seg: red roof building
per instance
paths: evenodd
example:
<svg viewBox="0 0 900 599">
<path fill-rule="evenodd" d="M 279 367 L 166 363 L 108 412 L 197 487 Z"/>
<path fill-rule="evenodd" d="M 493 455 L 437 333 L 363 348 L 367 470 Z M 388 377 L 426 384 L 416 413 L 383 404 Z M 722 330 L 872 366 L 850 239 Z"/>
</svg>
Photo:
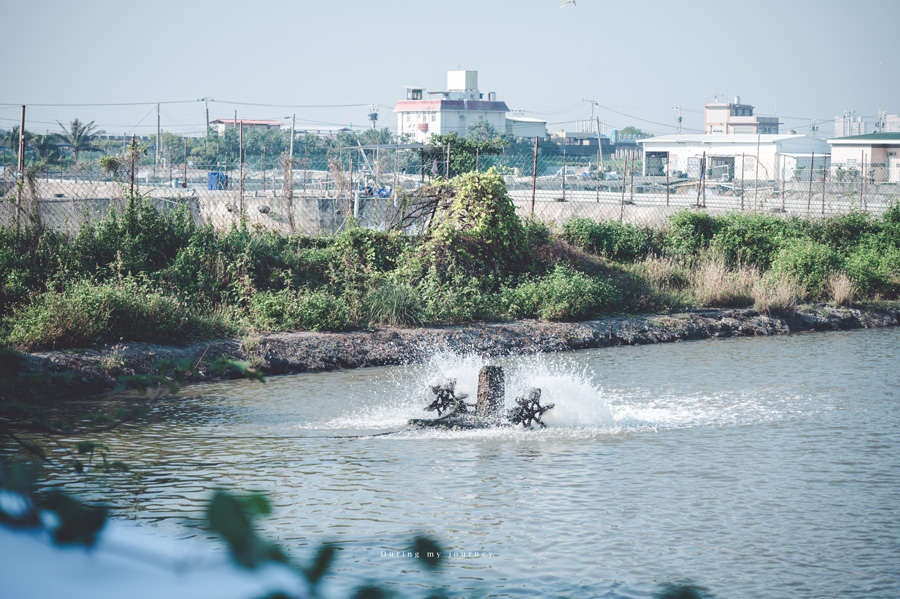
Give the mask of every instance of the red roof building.
<svg viewBox="0 0 900 599">
<path fill-rule="evenodd" d="M 407 87 L 406 99 L 398 102 L 393 109 L 398 116 L 398 132 L 399 136 L 408 135 L 413 142 L 427 143 L 432 135 L 439 134 L 456 133 L 461 136 L 465 136 L 470 125 L 482 121 L 489 123 L 499 132 L 506 131 L 506 113 L 510 111 L 505 102 L 496 100 L 496 95 L 490 91 L 486 97 L 477 89 L 477 71 L 463 71 L 448 71 L 448 90 L 425 93 L 424 87 Z"/>
</svg>

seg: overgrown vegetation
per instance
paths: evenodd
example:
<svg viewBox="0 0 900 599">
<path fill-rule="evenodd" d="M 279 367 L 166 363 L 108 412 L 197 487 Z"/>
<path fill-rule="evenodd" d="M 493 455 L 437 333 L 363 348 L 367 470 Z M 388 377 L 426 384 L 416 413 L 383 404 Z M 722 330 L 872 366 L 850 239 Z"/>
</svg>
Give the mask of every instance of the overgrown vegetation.
<svg viewBox="0 0 900 599">
<path fill-rule="evenodd" d="M 27 351 L 93 346 L 122 340 L 175 343 L 202 338 L 244 335 L 266 330 L 336 331 L 377 325 L 408 326 L 531 317 L 553 320 L 583 319 L 610 312 L 664 312 L 688 307 L 751 306 L 770 312 L 785 313 L 801 302 L 827 301 L 845 306 L 855 301 L 896 300 L 900 294 L 900 205 L 891 206 L 880 218 L 857 212 L 813 221 L 752 213 L 735 213 L 719 217 L 698 210 L 675 213 L 665 231 L 611 221 L 573 220 L 555 230 L 539 222 L 519 219 L 497 170 L 473 172 L 433 184 L 433 194 L 441 197 L 427 233 L 419 237 L 352 227 L 333 237 L 285 236 L 240 224 L 225 232 L 195 225 L 186 209 L 159 208 L 137 194 L 126 194 L 127 205 L 70 237 L 33 223 L 26 227 L 0 229 L 0 342 Z"/>
</svg>

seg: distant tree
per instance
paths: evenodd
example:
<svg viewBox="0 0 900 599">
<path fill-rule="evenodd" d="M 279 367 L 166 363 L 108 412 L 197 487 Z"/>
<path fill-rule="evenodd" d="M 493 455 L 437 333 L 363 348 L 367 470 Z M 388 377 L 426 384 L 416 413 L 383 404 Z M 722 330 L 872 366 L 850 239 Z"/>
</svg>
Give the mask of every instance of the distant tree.
<svg viewBox="0 0 900 599">
<path fill-rule="evenodd" d="M 59 136 L 55 134 L 49 133 L 44 135 L 34 136 L 32 140 L 32 146 L 38 154 L 45 162 L 49 163 L 58 161 L 61 156 L 59 145 L 60 141 Z"/>
<path fill-rule="evenodd" d="M 356 135 L 362 145 L 381 144 L 388 144 L 395 143 L 395 140 L 389 129 L 385 128 L 381 129 L 368 129 Z"/>
<path fill-rule="evenodd" d="M 465 137 L 460 137 L 455 133 L 432 136 L 429 141 L 430 148 L 425 152 L 425 164 L 433 164 L 437 166 L 437 174 L 442 174 L 447 178 L 451 178 L 463 173 L 475 170 L 479 156 L 487 156 L 501 153 L 505 143 L 498 139 L 482 142 L 472 140 Z M 448 145 L 450 149 L 450 156 L 449 173 L 447 173 L 446 158 L 446 153 Z"/>
<path fill-rule="evenodd" d="M 639 138 L 644 138 L 653 137 L 654 135 L 649 132 L 645 132 L 640 129 L 633 126 L 626 126 L 618 132 L 623 135 L 633 135 Z"/>
<path fill-rule="evenodd" d="M 486 120 L 480 120 L 469 125 L 466 132 L 466 138 L 472 141 L 479 142 L 492 142 L 500 138 L 499 134 L 494 126 Z"/>
<path fill-rule="evenodd" d="M 17 125 L 5 133 L 3 138 L 5 147 L 10 148 L 14 155 L 18 155 L 19 147 L 19 125 Z M 25 144 L 26 150 L 31 143 L 34 136 L 32 133 L 26 130 L 25 133 Z"/>
<path fill-rule="evenodd" d="M 87 123 L 83 123 L 77 118 L 70 122 L 68 128 L 57 120 L 62 130 L 61 138 L 72 147 L 75 162 L 77 162 L 79 152 L 91 147 L 92 138 L 96 135 L 105 133 L 101 130 L 97 130 L 94 121 Z"/>
</svg>

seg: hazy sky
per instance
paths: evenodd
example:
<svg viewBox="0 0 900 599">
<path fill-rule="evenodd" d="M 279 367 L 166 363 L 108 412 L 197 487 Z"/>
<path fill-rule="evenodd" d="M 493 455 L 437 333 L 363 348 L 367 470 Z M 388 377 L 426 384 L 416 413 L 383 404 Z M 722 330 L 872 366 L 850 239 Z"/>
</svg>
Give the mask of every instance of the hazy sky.
<svg viewBox="0 0 900 599">
<path fill-rule="evenodd" d="M 209 97 L 210 118 L 273 119 L 296 115 L 299 128 L 366 127 L 369 104 L 379 105 L 381 127 L 397 128 L 393 105 L 404 96 L 406 84 L 445 90 L 448 69 L 478 70 L 480 91 L 493 91 L 513 109 L 548 121 L 551 130 L 572 129 L 591 114 L 591 98 L 607 130 L 631 125 L 660 134 L 675 133 L 674 106 L 681 106 L 685 133 L 701 128 L 704 103 L 739 96 L 760 114 L 780 116 L 783 128 L 807 134 L 813 118 L 821 122 L 820 136 L 832 136 L 834 116 L 851 109 L 871 122 L 878 109 L 900 114 L 900 82 L 896 33 L 900 18 L 900 0 L 617 1 L 585 0 L 561 8 L 562 0 L 349 0 L 232 2 L 225 0 L 159 0 L 152 2 L 5 0 L 2 7 L 5 56 L 0 85 L 0 129 L 17 125 L 21 104 L 27 104 L 26 130 L 59 131 L 56 121 L 93 120 L 110 134 L 155 134 L 157 101 L 163 130 L 186 135 L 201 135 L 205 122 L 203 97 Z"/>
</svg>

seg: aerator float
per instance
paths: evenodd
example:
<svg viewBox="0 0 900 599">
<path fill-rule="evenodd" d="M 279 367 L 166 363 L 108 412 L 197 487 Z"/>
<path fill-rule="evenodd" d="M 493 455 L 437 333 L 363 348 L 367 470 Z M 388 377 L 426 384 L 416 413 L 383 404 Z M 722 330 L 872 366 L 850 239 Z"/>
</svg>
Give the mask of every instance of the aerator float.
<svg viewBox="0 0 900 599">
<path fill-rule="evenodd" d="M 408 424 L 421 427 L 458 430 L 506 427 L 521 424 L 527 428 L 536 425 L 543 429 L 546 425 L 542 420 L 543 414 L 553 408 L 554 404 L 540 405 L 541 390 L 537 388 L 530 388 L 526 396 L 515 398 L 516 405 L 512 409 L 504 410 L 505 378 L 503 368 L 496 366 L 485 366 L 480 370 L 476 403 L 472 404 L 465 401 L 468 396 L 464 393 L 456 394 L 456 379 L 448 379 L 443 384 L 433 385 L 431 390 L 436 399 L 423 409 L 430 412 L 436 412 L 438 417 L 433 419 L 411 419 Z"/>
</svg>

